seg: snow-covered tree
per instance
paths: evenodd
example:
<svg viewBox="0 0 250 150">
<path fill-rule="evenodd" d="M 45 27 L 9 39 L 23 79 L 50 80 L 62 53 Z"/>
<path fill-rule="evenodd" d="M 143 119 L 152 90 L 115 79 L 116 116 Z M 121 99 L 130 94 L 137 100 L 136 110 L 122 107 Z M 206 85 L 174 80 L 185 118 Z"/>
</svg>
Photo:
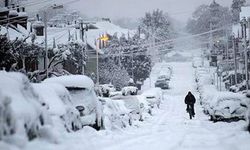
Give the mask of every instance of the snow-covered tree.
<svg viewBox="0 0 250 150">
<path fill-rule="evenodd" d="M 118 39 L 117 35 L 112 36 L 108 46 L 105 50 L 106 57 L 108 57 L 114 59 L 114 63 L 119 66 L 125 68 L 129 75 L 135 82 L 139 81 L 141 82 L 145 80 L 149 76 L 151 69 L 151 60 L 150 58 L 147 54 L 147 46 L 146 46 L 142 44 L 146 41 L 144 40 L 139 38 L 139 36 L 137 32 L 132 38 L 130 37 L 126 38 L 124 34 L 119 38 Z"/>
<path fill-rule="evenodd" d="M 240 19 L 240 15 L 239 17 L 241 11 L 241 7 L 245 5 L 246 1 L 247 0 L 233 0 L 231 7 L 232 15 L 233 23 L 238 23 Z"/>
<path fill-rule="evenodd" d="M 71 41 L 66 44 L 60 44 L 56 47 L 58 48 L 50 49 L 49 52 L 49 57 L 50 59 L 48 68 L 55 68 L 57 65 L 62 64 L 63 64 L 64 69 L 68 71 L 73 74 L 78 74 L 82 73 L 82 70 L 86 63 L 87 56 L 85 52 L 85 47 L 83 43 L 78 42 L 74 41 Z"/>
<path fill-rule="evenodd" d="M 130 78 L 128 73 L 127 72 L 124 68 L 117 65 L 116 65 L 115 61 L 111 58 L 105 58 L 101 60 L 99 66 L 99 73 L 100 83 L 103 84 L 112 83 L 115 87 L 116 89 L 121 90 L 122 87 L 127 86 Z"/>
<path fill-rule="evenodd" d="M 34 71 L 34 68 L 30 68 L 30 65 L 36 63 L 38 55 L 42 53 L 43 52 L 43 48 L 39 46 L 32 44 L 24 42 L 24 40 L 22 39 L 17 39 L 13 41 L 9 40 L 6 35 L 0 35 L 0 55 L 1 53 L 0 60 L 0 67 L 1 69 L 5 69 L 7 71 L 11 70 L 14 71 L 19 71 L 21 70 L 25 72 L 32 71 Z"/>
<path fill-rule="evenodd" d="M 158 10 L 153 10 L 153 12 L 147 12 L 143 18 L 141 20 L 140 25 L 142 28 L 142 32 L 146 35 L 146 39 L 150 37 L 150 34 L 156 36 L 158 40 L 166 40 L 170 38 L 174 35 L 174 30 L 172 25 L 171 18 L 165 13 L 161 10 L 157 9 Z"/>
<path fill-rule="evenodd" d="M 187 29 L 190 33 L 197 34 L 201 33 L 206 32 L 212 29 L 218 29 L 222 28 L 226 29 L 225 27 L 230 25 L 232 22 L 232 20 L 231 13 L 227 7 L 224 7 L 214 1 L 209 5 L 203 5 L 199 6 L 193 14 L 193 17 L 190 19 L 189 20 L 186 27 L 187 27 Z M 214 36 L 220 36 L 224 34 L 225 33 L 222 29 L 217 32 L 213 33 Z"/>
</svg>

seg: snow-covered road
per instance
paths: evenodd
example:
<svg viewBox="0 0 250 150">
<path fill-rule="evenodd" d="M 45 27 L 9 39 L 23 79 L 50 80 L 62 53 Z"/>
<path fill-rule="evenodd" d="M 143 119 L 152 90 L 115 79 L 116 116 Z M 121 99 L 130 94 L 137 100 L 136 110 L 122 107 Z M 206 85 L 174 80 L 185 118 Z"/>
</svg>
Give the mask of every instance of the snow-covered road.
<svg viewBox="0 0 250 150">
<path fill-rule="evenodd" d="M 164 150 L 197 150 L 205 149 L 212 150 L 248 150 L 250 147 L 250 137 L 249 133 L 242 130 L 246 122 L 242 121 L 235 123 L 213 123 L 208 121 L 208 117 L 203 114 L 201 106 L 197 104 L 195 105 L 196 111 L 196 116 L 193 120 L 189 120 L 188 115 L 185 110 L 184 98 L 188 91 L 194 92 L 193 69 L 190 62 L 176 62 L 168 64 L 173 67 L 173 76 L 170 83 L 171 89 L 166 91 L 164 95 L 164 100 L 159 111 L 155 112 L 153 117 L 141 123 L 136 127 L 127 128 L 123 130 L 115 131 L 103 131 L 97 132 L 90 128 L 86 128 L 76 133 L 68 134 L 62 138 L 60 144 L 46 144 L 40 149 L 60 149 L 64 150 L 68 149 L 73 150 L 78 150 L 82 149 L 87 150 Z M 26 149 L 30 149 L 42 141 L 33 141 Z M 160 71 L 164 71 L 161 66 Z"/>
</svg>

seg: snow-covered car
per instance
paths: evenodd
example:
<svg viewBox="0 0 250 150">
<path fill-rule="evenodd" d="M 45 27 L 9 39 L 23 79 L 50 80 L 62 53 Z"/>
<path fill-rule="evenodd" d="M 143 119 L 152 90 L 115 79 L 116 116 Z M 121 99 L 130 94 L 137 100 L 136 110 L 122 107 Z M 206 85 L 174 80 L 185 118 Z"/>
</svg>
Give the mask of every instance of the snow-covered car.
<svg viewBox="0 0 250 150">
<path fill-rule="evenodd" d="M 14 142 L 11 144 L 16 144 L 19 146 L 25 143 L 24 141 L 27 139 L 31 140 L 39 136 L 40 136 L 41 130 L 45 130 L 45 128 L 51 125 L 50 118 L 48 113 L 46 109 L 47 107 L 46 105 L 34 90 L 31 84 L 26 76 L 20 73 L 8 73 L 4 71 L 0 71 L 0 139 L 3 140 L 6 138 L 9 139 L 9 142 Z M 13 138 L 17 138 L 12 141 Z"/>
<path fill-rule="evenodd" d="M 169 81 L 171 77 L 169 76 L 171 75 L 161 75 L 157 78 L 159 79 L 162 80 L 160 79 L 164 79 L 168 81 Z"/>
<path fill-rule="evenodd" d="M 169 89 L 169 81 L 164 78 L 158 78 L 155 83 L 155 87 L 158 87 L 162 89 Z"/>
<path fill-rule="evenodd" d="M 150 107 L 153 108 L 154 108 L 156 105 L 158 109 L 159 108 L 162 100 L 163 100 L 163 94 L 160 88 L 151 88 L 146 91 L 144 91 L 142 95 L 146 97 L 147 102 L 148 102 Z"/>
<path fill-rule="evenodd" d="M 45 80 L 44 83 L 57 83 L 62 85 L 67 88 L 72 98 L 72 103 L 75 108 L 79 111 L 83 125 L 88 125 L 93 127 L 98 130 L 102 127 L 102 114 L 101 105 L 99 102 L 94 90 L 94 82 L 88 77 L 84 75 L 69 75 L 67 76 L 63 76 L 50 78 Z"/>
<path fill-rule="evenodd" d="M 192 61 L 192 66 L 195 68 L 202 67 L 203 63 L 203 61 L 201 57 L 194 57 Z"/>
<path fill-rule="evenodd" d="M 127 109 L 123 101 L 115 101 L 109 98 L 99 97 L 99 101 L 100 101 L 103 107 L 103 111 L 104 121 L 103 120 L 104 128 L 107 129 L 120 128 L 124 128 L 131 124 L 131 119 L 130 110 Z"/>
<path fill-rule="evenodd" d="M 250 109 L 249 109 L 246 115 L 247 121 L 247 129 L 250 133 Z"/>
<path fill-rule="evenodd" d="M 122 89 L 122 94 L 123 96 L 130 95 L 137 95 L 138 91 L 138 88 L 134 86 L 128 86 L 123 88 Z"/>
<path fill-rule="evenodd" d="M 58 125 L 55 127 L 65 127 L 67 131 L 75 131 L 82 128 L 82 124 L 79 113 L 72 103 L 72 99 L 70 95 L 68 90 L 62 85 L 54 83 L 35 83 L 37 84 L 32 84 L 36 92 L 45 102 L 48 106 L 48 111 L 50 114 L 53 120 L 53 124 L 54 124 Z M 61 124 L 58 123 L 62 122 L 61 123 Z"/>
<path fill-rule="evenodd" d="M 136 97 L 138 96 L 127 95 L 129 96 L 117 95 L 113 97 L 111 97 L 112 100 L 117 101 L 123 101 L 125 106 L 130 112 L 131 116 L 133 119 L 134 120 L 141 120 L 142 117 L 143 119 L 142 112 L 140 106 L 140 102 L 138 98 Z"/>
<path fill-rule="evenodd" d="M 245 115 L 248 109 L 247 104 L 246 98 L 242 95 L 237 93 L 225 92 L 218 92 L 213 95 L 215 95 L 210 101 L 209 100 L 205 106 L 204 104 L 204 108 L 210 116 L 212 121 L 231 121 L 245 119 Z"/>
<path fill-rule="evenodd" d="M 147 101 L 145 96 L 141 95 L 137 95 L 137 99 L 139 100 L 140 105 L 140 109 L 143 114 L 141 119 L 144 120 L 144 118 L 148 115 L 146 114 L 152 115 L 152 108 L 150 106 L 149 102 Z"/>
<path fill-rule="evenodd" d="M 99 85 L 98 89 L 100 90 L 101 94 L 101 96 L 105 97 L 109 97 L 111 94 L 111 93 L 116 91 L 115 87 L 111 84 L 101 84 L 103 85 Z"/>
</svg>

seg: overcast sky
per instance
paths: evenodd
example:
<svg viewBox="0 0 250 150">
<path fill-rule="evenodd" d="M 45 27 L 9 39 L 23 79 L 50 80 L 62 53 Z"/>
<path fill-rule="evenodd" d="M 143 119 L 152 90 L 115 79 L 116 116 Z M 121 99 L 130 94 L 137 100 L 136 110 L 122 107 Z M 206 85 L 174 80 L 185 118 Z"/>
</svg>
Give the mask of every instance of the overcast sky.
<svg viewBox="0 0 250 150">
<path fill-rule="evenodd" d="M 213 1 L 211 0 L 79 0 L 81 1 L 75 3 L 70 6 L 73 8 L 75 8 L 88 16 L 95 17 L 95 16 L 100 17 L 108 17 L 112 18 L 129 17 L 136 18 L 141 17 L 143 16 L 145 12 L 158 8 L 163 10 L 168 13 L 173 17 L 180 21 L 184 22 L 189 18 L 196 7 L 202 4 L 209 4 Z M 225 6 L 230 6 L 232 0 L 217 0 L 215 1 Z"/>
</svg>

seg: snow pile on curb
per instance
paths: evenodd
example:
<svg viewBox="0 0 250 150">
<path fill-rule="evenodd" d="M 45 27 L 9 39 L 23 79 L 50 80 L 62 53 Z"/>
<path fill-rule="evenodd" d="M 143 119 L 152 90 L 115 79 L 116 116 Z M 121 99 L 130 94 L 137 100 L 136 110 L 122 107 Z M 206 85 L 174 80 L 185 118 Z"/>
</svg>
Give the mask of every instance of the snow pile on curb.
<svg viewBox="0 0 250 150">
<path fill-rule="evenodd" d="M 45 103 L 42 100 L 34 90 L 27 77 L 20 73 L 8 73 L 4 71 L 0 71 L 0 120 L 4 120 L 0 122 L 0 139 L 7 143 L 15 145 L 18 147 L 23 147 L 28 140 L 31 140 L 37 137 L 41 137 L 42 133 L 41 131 L 45 130 L 49 132 L 46 128 L 47 126 L 51 126 L 50 118 L 46 109 Z"/>
</svg>

